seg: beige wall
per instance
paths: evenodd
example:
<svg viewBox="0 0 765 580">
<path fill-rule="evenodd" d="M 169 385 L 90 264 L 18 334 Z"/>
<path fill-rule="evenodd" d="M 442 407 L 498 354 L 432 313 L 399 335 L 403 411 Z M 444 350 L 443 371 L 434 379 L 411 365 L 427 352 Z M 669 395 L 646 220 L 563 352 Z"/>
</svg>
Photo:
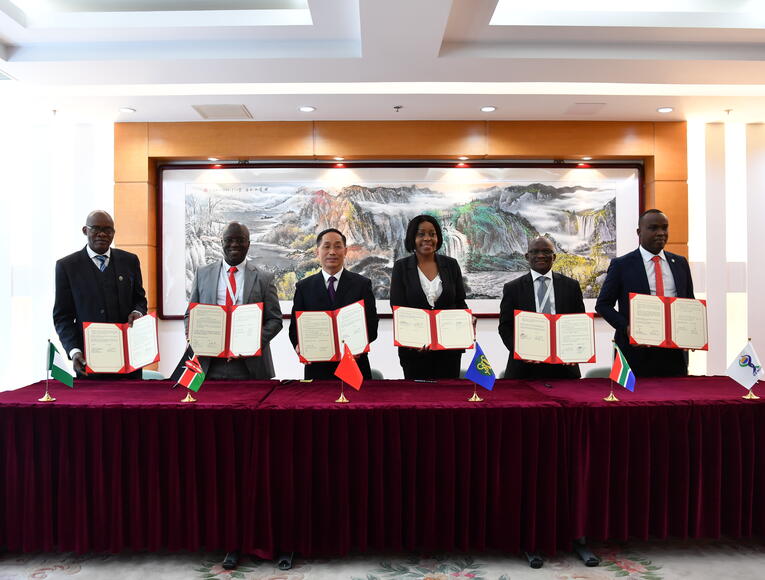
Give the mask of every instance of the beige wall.
<svg viewBox="0 0 765 580">
<path fill-rule="evenodd" d="M 115 220 L 118 225 L 117 244 L 139 255 L 150 308 L 157 308 L 157 231 L 156 167 L 158 163 L 187 159 L 205 159 L 210 156 L 226 159 L 270 159 L 308 161 L 342 156 L 348 159 L 454 159 L 460 155 L 490 159 L 574 159 L 587 155 L 600 159 L 642 159 L 645 163 L 644 207 L 659 207 L 667 213 L 672 225 L 672 237 L 667 249 L 688 256 L 686 123 L 615 122 L 498 121 L 326 122 L 116 123 L 115 128 Z"/>
</svg>

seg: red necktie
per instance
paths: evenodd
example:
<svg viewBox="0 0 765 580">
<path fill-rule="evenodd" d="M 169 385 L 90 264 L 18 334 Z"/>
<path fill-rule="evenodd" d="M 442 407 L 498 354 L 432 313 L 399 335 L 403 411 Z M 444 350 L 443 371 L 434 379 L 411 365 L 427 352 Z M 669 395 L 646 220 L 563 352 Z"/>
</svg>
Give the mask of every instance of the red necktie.
<svg viewBox="0 0 765 580">
<path fill-rule="evenodd" d="M 655 296 L 664 296 L 664 292 L 663 275 L 661 267 L 661 259 L 659 256 L 655 256 L 651 259 L 654 263 L 655 275 Z"/>
<path fill-rule="evenodd" d="M 235 301 L 236 291 L 236 285 L 235 274 L 237 271 L 237 267 L 232 267 L 228 269 L 229 275 L 229 284 L 227 288 L 226 299 L 226 306 L 230 306 L 234 305 Z"/>
</svg>

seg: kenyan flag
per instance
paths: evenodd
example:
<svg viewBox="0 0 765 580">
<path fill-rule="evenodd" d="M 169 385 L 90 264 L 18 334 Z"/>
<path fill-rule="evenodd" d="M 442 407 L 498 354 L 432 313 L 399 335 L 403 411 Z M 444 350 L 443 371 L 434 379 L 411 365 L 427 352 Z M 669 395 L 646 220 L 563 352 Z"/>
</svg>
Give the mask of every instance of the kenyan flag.
<svg viewBox="0 0 765 580">
<path fill-rule="evenodd" d="M 203 371 L 196 355 L 194 355 L 191 359 L 185 362 L 185 369 L 179 379 L 177 384 L 181 385 L 197 393 L 205 380 L 205 374 Z"/>
</svg>

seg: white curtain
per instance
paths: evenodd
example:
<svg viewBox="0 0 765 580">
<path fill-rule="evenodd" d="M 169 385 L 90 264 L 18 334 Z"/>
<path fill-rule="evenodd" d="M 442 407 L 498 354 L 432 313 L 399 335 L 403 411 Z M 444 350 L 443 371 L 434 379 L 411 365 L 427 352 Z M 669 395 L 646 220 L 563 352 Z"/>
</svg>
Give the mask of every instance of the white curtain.
<svg viewBox="0 0 765 580">
<path fill-rule="evenodd" d="M 51 314 L 54 297 L 54 272 L 56 260 L 83 247 L 86 241 L 81 229 L 87 214 L 94 209 L 103 209 L 113 214 L 113 123 L 107 122 L 86 124 L 69 122 L 63 117 L 53 118 L 52 112 L 48 119 L 28 120 L 12 118 L 2 118 L 2 136 L 0 140 L 0 207 L 3 223 L 0 235 L 0 390 L 16 388 L 45 378 L 47 340 L 51 339 L 61 351 L 53 326 Z"/>
</svg>

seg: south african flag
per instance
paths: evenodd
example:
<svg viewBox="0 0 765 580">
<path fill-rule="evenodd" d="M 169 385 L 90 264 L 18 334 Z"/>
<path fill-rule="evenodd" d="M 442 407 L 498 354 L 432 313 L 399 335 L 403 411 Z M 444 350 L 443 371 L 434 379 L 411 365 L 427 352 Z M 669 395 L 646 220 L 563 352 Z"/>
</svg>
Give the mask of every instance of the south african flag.
<svg viewBox="0 0 765 580">
<path fill-rule="evenodd" d="M 617 345 L 614 345 L 615 349 L 615 355 L 611 372 L 609 376 L 613 380 L 628 390 L 634 393 L 635 383 L 635 377 L 624 355 Z"/>
</svg>

